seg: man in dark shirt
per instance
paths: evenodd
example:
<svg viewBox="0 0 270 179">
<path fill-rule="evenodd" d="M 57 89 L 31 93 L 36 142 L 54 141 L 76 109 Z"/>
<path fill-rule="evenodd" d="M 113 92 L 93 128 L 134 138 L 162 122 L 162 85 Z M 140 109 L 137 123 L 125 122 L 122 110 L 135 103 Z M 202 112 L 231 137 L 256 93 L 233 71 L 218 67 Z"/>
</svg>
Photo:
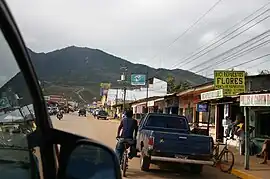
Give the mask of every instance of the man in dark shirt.
<svg viewBox="0 0 270 179">
<path fill-rule="evenodd" d="M 116 145 L 115 151 L 120 163 L 121 163 L 122 157 L 124 150 L 124 142 L 129 141 L 130 146 L 130 150 L 129 157 L 130 159 L 136 156 L 136 138 L 138 129 L 138 125 L 136 120 L 132 118 L 133 116 L 133 112 L 132 110 L 128 110 L 127 112 L 126 110 L 126 117 L 122 119 L 120 124 L 118 128 L 117 134 L 117 138 L 121 138 L 119 139 Z M 121 131 L 121 136 L 120 134 Z"/>
</svg>

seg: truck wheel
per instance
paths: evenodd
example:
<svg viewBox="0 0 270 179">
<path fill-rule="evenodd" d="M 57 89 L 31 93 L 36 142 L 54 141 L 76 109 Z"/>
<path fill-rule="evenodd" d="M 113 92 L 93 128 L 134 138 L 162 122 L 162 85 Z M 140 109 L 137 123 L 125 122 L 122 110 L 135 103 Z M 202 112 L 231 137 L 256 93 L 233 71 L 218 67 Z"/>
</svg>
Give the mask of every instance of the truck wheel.
<svg viewBox="0 0 270 179">
<path fill-rule="evenodd" d="M 149 171 L 151 161 L 149 157 L 144 155 L 145 154 L 141 153 L 140 160 L 140 167 L 142 171 Z"/>
<path fill-rule="evenodd" d="M 203 170 L 203 165 L 195 164 L 191 164 L 190 167 L 190 171 L 194 174 L 201 174 Z"/>
</svg>

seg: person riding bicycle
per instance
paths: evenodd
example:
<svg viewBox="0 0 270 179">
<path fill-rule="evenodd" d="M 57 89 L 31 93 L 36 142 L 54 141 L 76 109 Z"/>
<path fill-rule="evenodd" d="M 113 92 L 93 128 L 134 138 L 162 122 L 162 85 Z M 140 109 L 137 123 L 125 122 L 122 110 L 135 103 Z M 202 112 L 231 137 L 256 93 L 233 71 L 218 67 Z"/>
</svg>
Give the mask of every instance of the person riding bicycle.
<svg viewBox="0 0 270 179">
<path fill-rule="evenodd" d="M 122 156 L 124 151 L 124 142 L 128 140 L 132 140 L 133 142 L 130 146 L 129 159 L 131 159 L 135 156 L 137 155 L 136 146 L 136 139 L 138 128 L 138 124 L 136 120 L 132 118 L 133 114 L 133 111 L 131 110 L 127 110 L 125 114 L 126 115 L 125 118 L 122 119 L 120 124 L 118 128 L 117 134 L 117 138 L 120 138 L 124 140 L 119 140 L 116 145 L 115 151 L 121 165 Z M 120 134 L 121 131 L 121 136 Z"/>
</svg>

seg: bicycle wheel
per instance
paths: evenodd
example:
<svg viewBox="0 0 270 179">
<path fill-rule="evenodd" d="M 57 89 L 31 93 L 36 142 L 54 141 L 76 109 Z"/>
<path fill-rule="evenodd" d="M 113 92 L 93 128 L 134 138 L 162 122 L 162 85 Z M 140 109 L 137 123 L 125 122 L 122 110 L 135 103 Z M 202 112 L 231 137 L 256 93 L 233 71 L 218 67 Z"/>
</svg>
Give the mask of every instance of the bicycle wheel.
<svg viewBox="0 0 270 179">
<path fill-rule="evenodd" d="M 123 155 L 122 168 L 123 176 L 126 177 L 127 164 L 128 162 L 127 152 L 125 151 Z"/>
<path fill-rule="evenodd" d="M 231 151 L 227 150 L 225 150 L 220 157 L 219 166 L 221 171 L 224 172 L 230 172 L 232 170 L 234 163 L 234 155 Z"/>
</svg>

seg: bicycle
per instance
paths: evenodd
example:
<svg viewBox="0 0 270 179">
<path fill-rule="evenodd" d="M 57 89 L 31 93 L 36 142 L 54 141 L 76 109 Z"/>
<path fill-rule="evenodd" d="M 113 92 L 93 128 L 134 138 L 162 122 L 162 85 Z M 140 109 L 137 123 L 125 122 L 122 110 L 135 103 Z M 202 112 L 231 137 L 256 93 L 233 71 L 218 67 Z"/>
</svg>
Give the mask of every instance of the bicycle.
<svg viewBox="0 0 270 179">
<path fill-rule="evenodd" d="M 117 141 L 119 141 L 123 142 L 124 146 L 124 150 L 121 161 L 120 166 L 121 169 L 124 177 L 126 177 L 126 172 L 128 168 L 128 149 L 130 145 L 133 141 L 133 140 L 121 138 L 117 138 Z"/>
<path fill-rule="evenodd" d="M 225 143 L 221 143 L 220 141 L 216 142 L 218 143 L 214 145 L 214 147 L 213 151 L 215 152 L 213 156 L 214 166 L 220 165 L 219 166 L 220 170 L 223 172 L 230 172 L 232 169 L 234 165 L 234 156 L 233 152 L 231 152 L 228 148 L 228 143 L 227 145 L 228 138 L 226 138 Z M 232 159 L 231 163 L 229 165 L 228 169 L 224 169 L 222 166 L 223 162 L 222 160 L 224 156 L 225 162 L 227 161 L 228 162 L 229 155 L 231 155 Z M 224 145 L 224 148 L 220 151 L 222 152 L 219 152 L 221 144 L 222 145 Z"/>
</svg>

